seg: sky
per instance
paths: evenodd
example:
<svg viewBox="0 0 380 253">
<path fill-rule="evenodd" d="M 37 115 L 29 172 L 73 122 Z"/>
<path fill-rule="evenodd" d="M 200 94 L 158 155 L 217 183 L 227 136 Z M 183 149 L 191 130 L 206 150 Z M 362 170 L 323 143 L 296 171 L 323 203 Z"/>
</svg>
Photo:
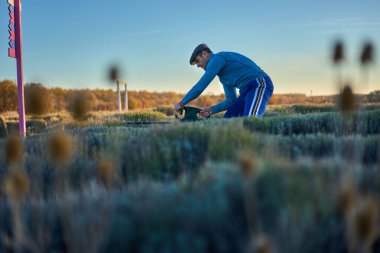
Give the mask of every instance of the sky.
<svg viewBox="0 0 380 253">
<path fill-rule="evenodd" d="M 355 93 L 367 93 L 374 90 L 380 90 L 379 53 L 374 65 L 363 72 L 358 60 L 364 42 L 369 41 L 373 43 L 376 53 L 380 48 L 380 1 L 376 0 L 322 0 L 318 1 L 304 0 L 259 1 L 255 0 L 82 0 L 24 0 L 22 4 L 22 30 L 23 34 L 24 78 L 25 83 L 36 82 L 48 87 L 61 87 L 71 89 L 115 89 L 115 85 L 107 79 L 109 66 L 118 65 L 121 71 L 121 78 L 127 81 L 129 90 L 170 91 L 186 93 L 199 79 L 205 71 L 189 64 L 189 57 L 196 46 L 201 43 L 206 43 L 214 52 L 231 51 L 240 53 L 250 58 L 271 77 L 277 94 L 290 93 L 302 93 L 308 95 L 328 95 L 337 93 L 337 78 L 339 71 L 331 62 L 332 44 L 339 39 L 344 42 L 346 60 L 342 67 L 343 81 L 352 84 Z M 16 80 L 16 60 L 8 57 L 8 26 L 9 18 L 6 0 L 0 0 L 0 80 L 8 79 Z M 217 77 L 206 90 L 204 94 L 218 94 L 224 91 Z"/>
</svg>

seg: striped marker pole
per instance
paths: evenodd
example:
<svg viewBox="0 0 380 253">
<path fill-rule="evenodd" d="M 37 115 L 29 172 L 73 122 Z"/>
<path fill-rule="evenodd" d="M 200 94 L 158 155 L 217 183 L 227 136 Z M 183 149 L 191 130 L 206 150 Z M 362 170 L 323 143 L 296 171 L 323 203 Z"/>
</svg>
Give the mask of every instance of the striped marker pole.
<svg viewBox="0 0 380 253">
<path fill-rule="evenodd" d="M 8 55 L 12 58 L 16 58 L 17 66 L 17 76 L 18 98 L 18 102 L 19 124 L 19 133 L 21 137 L 25 137 L 26 133 L 25 110 L 24 96 L 23 73 L 23 63 L 22 46 L 21 13 L 21 4 L 20 0 L 8 0 L 10 21 L 9 24 L 9 31 L 10 35 L 9 40 L 10 40 L 9 45 Z"/>
</svg>

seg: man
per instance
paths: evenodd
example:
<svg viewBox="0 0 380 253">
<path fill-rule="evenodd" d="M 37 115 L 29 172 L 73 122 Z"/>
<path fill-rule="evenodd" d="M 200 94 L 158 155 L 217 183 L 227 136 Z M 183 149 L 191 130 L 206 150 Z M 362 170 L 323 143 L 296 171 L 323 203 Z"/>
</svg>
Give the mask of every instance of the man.
<svg viewBox="0 0 380 253">
<path fill-rule="evenodd" d="M 190 59 L 190 64 L 202 68 L 206 71 L 203 76 L 185 96 L 180 102 L 174 105 L 174 109 L 178 111 L 182 107 L 199 96 L 217 75 L 223 86 L 226 98 L 224 101 L 209 108 L 203 108 L 200 113 L 203 117 L 208 117 L 216 113 L 227 110 L 224 116 L 225 118 L 238 117 L 249 117 L 253 116 L 261 118 L 264 113 L 267 104 L 273 93 L 274 88 L 271 80 L 267 74 L 250 59 L 240 54 L 231 52 L 225 52 L 213 53 L 206 44 L 201 44 L 195 48 Z M 237 98 L 236 88 L 239 89 L 240 96 Z"/>
</svg>

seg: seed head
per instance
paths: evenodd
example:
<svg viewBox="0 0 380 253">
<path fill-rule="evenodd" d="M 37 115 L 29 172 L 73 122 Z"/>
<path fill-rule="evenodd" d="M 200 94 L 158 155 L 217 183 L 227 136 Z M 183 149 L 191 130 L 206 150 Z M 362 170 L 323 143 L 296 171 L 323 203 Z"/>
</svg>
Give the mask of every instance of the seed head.
<svg viewBox="0 0 380 253">
<path fill-rule="evenodd" d="M 256 175 L 258 168 L 257 170 L 257 165 L 255 160 L 251 154 L 247 152 L 244 152 L 240 154 L 238 158 L 238 162 L 240 166 L 241 172 L 244 176 L 252 176 Z"/>
<path fill-rule="evenodd" d="M 53 162 L 59 165 L 66 164 L 64 163 L 68 162 L 72 155 L 72 141 L 71 137 L 64 133 L 57 133 L 50 138 L 49 143 L 49 148 L 50 156 Z"/>
<path fill-rule="evenodd" d="M 334 64 L 340 64 L 344 59 L 344 47 L 343 42 L 339 41 L 337 41 L 334 45 L 333 51 L 332 58 Z"/>
<path fill-rule="evenodd" d="M 346 85 L 340 95 L 339 100 L 339 106 L 340 110 L 344 113 L 355 112 L 356 110 L 356 100 L 351 88 L 350 85 Z"/>
<path fill-rule="evenodd" d="M 90 98 L 83 93 L 79 93 L 79 94 L 74 95 L 70 101 L 69 106 L 69 108 L 70 112 L 74 119 L 79 120 L 84 120 L 91 110 L 91 103 L 95 101 L 90 100 Z"/>
<path fill-rule="evenodd" d="M 111 66 L 109 70 L 109 76 L 108 74 L 109 79 L 112 83 L 116 82 L 119 78 L 119 68 L 115 65 L 113 66 Z"/>
<path fill-rule="evenodd" d="M 373 199 L 367 198 L 360 201 L 357 206 L 352 212 L 349 221 L 349 232 L 350 238 L 354 245 L 356 244 L 361 245 L 365 247 L 371 247 L 377 237 L 379 233 L 378 223 L 379 221 L 379 210 L 376 202 Z"/>
<path fill-rule="evenodd" d="M 363 49 L 360 57 L 360 61 L 362 65 L 367 65 L 374 61 L 374 50 L 371 42 L 366 42 L 363 47 Z"/>
<path fill-rule="evenodd" d="M 4 184 L 5 192 L 9 198 L 17 200 L 22 200 L 28 192 L 29 188 L 29 181 L 28 177 L 24 171 L 20 169 L 14 169 L 9 172 L 5 179 Z"/>
<path fill-rule="evenodd" d="M 347 178 L 343 178 L 341 182 L 339 188 L 338 199 L 338 203 L 341 211 L 346 214 L 350 212 L 355 206 L 357 202 L 358 198 L 358 194 L 356 185 L 355 184 L 352 179 Z"/>
<path fill-rule="evenodd" d="M 113 161 L 110 160 L 105 158 L 103 158 L 99 160 L 97 165 L 97 169 L 99 176 L 100 179 L 105 186 L 109 186 L 112 182 L 112 180 L 116 170 L 116 167 Z"/>
<path fill-rule="evenodd" d="M 23 145 L 21 139 L 17 136 L 10 136 L 6 141 L 5 155 L 5 159 L 8 165 L 9 165 L 20 162 L 22 160 L 23 152 Z"/>
<path fill-rule="evenodd" d="M 50 110 L 51 96 L 48 90 L 40 84 L 36 84 L 32 83 L 32 84 L 27 85 L 25 89 L 26 103 L 25 107 L 27 113 L 39 115 L 47 113 Z"/>
<path fill-rule="evenodd" d="M 258 253 L 275 253 L 274 248 L 271 241 L 267 236 L 263 235 L 257 235 L 255 239 L 255 236 L 252 241 L 252 246 L 251 244 L 252 249 L 251 252 Z"/>
</svg>

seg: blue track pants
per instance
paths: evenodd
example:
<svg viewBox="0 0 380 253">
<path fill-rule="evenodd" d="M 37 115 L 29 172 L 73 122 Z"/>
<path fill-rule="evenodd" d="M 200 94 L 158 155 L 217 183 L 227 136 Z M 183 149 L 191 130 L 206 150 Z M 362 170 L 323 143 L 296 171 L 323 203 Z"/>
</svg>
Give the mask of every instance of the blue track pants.
<svg viewBox="0 0 380 253">
<path fill-rule="evenodd" d="M 228 109 L 224 116 L 225 118 L 240 117 L 249 117 L 253 116 L 261 118 L 265 111 L 266 105 L 268 104 L 269 100 L 273 93 L 274 88 L 271 80 L 268 75 L 263 77 L 260 77 L 249 83 L 247 88 L 240 95 Z"/>
</svg>

